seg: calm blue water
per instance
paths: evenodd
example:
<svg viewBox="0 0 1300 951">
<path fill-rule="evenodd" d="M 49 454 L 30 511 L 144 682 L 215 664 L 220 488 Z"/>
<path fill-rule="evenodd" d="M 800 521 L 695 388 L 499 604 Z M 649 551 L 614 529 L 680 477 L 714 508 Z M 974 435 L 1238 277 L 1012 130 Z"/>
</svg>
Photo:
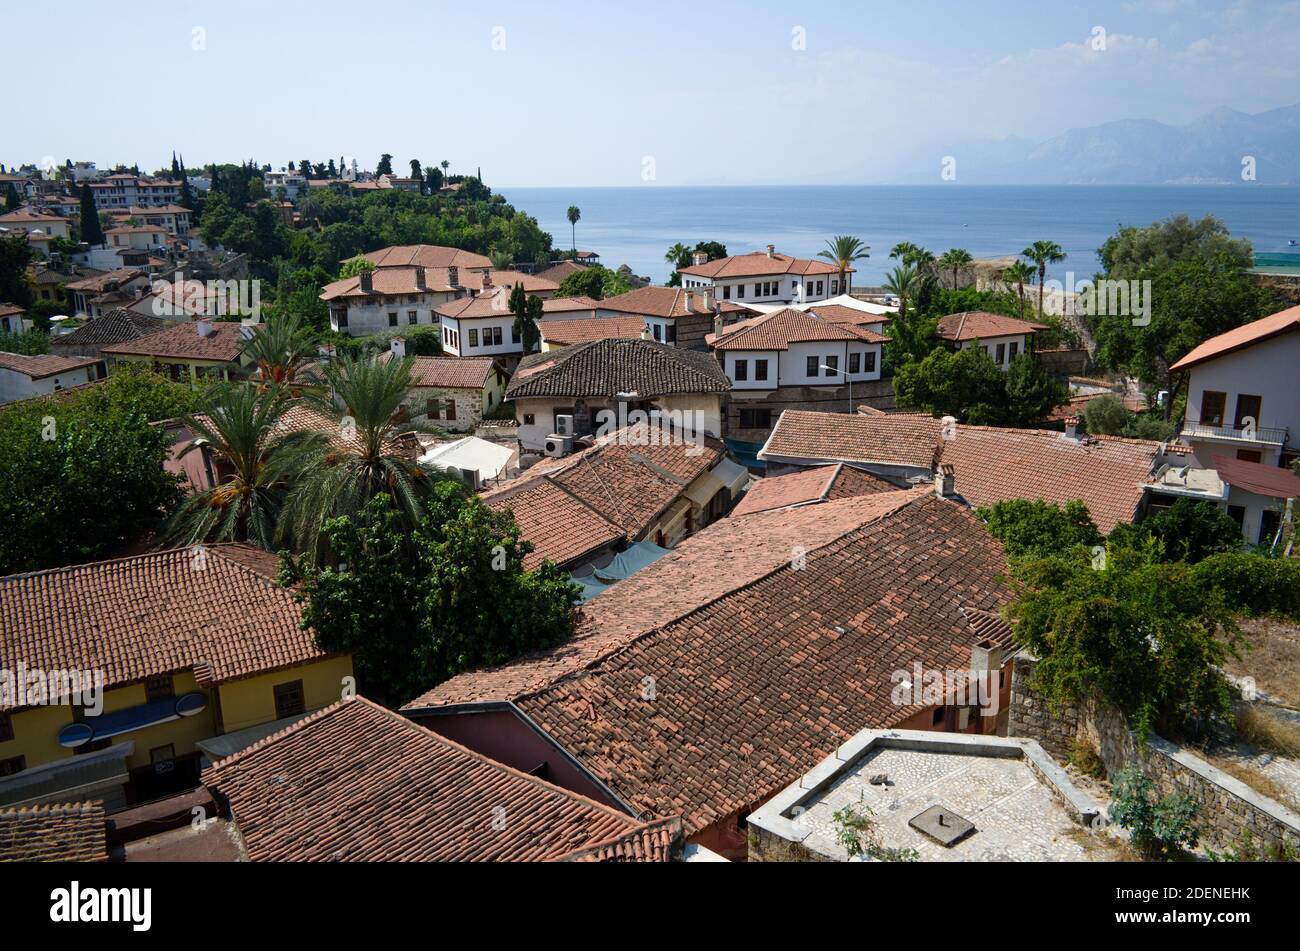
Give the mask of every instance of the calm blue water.
<svg viewBox="0 0 1300 951">
<path fill-rule="evenodd" d="M 674 188 L 650 185 L 626 188 L 502 188 L 512 205 L 536 217 L 561 249 L 571 247 L 570 228 L 564 212 L 573 203 L 583 212 L 577 228 L 577 247 L 598 251 L 608 267 L 627 263 L 637 273 L 662 283 L 670 271 L 663 254 L 674 242 L 722 241 L 731 253 L 753 252 L 774 243 L 780 251 L 811 258 L 832 234 L 857 235 L 871 247 L 871 258 L 858 264 L 857 284 L 876 284 L 896 262 L 887 258 L 891 246 L 906 239 L 938 253 L 961 246 L 977 257 L 995 257 L 1017 253 L 1035 240 L 1056 240 L 1069 257 L 1048 274 L 1061 280 L 1068 269 L 1079 279 L 1092 276 L 1097 267 L 1096 249 L 1122 224 L 1144 226 L 1172 214 L 1217 215 L 1235 235 L 1250 237 L 1257 252 L 1286 250 L 1286 239 L 1300 239 L 1300 188 L 1276 186 L 815 186 Z"/>
</svg>

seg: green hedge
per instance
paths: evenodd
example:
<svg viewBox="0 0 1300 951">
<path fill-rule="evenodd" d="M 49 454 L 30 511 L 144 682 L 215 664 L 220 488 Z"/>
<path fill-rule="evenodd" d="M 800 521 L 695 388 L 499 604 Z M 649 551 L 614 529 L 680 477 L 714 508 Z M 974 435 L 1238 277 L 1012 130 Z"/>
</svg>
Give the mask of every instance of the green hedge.
<svg viewBox="0 0 1300 951">
<path fill-rule="evenodd" d="M 1194 574 L 1201 583 L 1219 588 L 1232 608 L 1252 616 L 1277 614 L 1300 619 L 1300 560 L 1268 557 L 1253 553 L 1234 552 L 1211 555 L 1193 567 Z"/>
</svg>

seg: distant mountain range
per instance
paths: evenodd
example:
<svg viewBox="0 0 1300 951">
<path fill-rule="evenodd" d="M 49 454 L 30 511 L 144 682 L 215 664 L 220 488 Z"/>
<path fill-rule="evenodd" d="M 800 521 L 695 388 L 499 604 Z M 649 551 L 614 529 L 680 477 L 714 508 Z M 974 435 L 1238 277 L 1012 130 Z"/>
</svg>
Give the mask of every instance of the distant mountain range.
<svg viewBox="0 0 1300 951">
<path fill-rule="evenodd" d="M 1253 156 L 1256 181 L 1267 184 L 1300 184 L 1300 107 L 1300 103 L 1253 115 L 1222 107 L 1187 124 L 1175 126 L 1152 120 L 1123 120 L 1072 130 L 1038 143 L 1022 138 L 971 141 L 947 149 L 957 161 L 957 182 L 973 184 L 1230 184 L 1242 182 L 1243 158 Z M 932 147 L 916 160 L 925 164 L 924 172 L 910 162 L 896 179 L 908 183 L 930 183 L 938 180 L 938 163 Z"/>
</svg>

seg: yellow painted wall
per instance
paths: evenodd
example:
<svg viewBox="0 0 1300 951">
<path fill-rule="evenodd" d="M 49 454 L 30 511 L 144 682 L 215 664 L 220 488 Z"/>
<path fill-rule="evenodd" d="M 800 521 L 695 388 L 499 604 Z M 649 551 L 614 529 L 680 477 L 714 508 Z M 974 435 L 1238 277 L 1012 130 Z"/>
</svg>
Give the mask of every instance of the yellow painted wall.
<svg viewBox="0 0 1300 951">
<path fill-rule="evenodd" d="M 219 687 L 222 716 L 226 734 L 276 720 L 274 690 L 277 685 L 302 679 L 305 705 L 308 712 L 320 709 L 341 699 L 344 691 L 343 678 L 354 676 L 350 656 L 328 659 L 311 664 L 224 684 Z"/>
<path fill-rule="evenodd" d="M 351 657 L 333 658 L 223 685 L 219 688 L 226 733 L 275 720 L 274 685 L 301 679 L 304 683 L 304 695 L 308 712 L 326 706 L 342 697 L 344 677 L 352 676 Z M 73 757 L 73 752 L 57 744 L 57 732 L 73 720 L 71 706 L 42 706 L 21 711 L 11 716 L 14 740 L 0 742 L 0 759 L 23 755 L 26 769 Z M 215 710 L 210 689 L 201 691 L 210 697 L 207 708 L 198 714 L 113 737 L 113 745 L 132 741 L 136 747 L 126 763 L 132 768 L 150 765 L 150 749 L 173 744 L 177 758 L 196 751 L 196 742 L 216 735 Z M 143 682 L 106 691 L 104 713 L 145 704 L 146 694 Z M 200 689 L 191 671 L 185 670 L 173 675 L 173 686 L 177 697 Z"/>
</svg>

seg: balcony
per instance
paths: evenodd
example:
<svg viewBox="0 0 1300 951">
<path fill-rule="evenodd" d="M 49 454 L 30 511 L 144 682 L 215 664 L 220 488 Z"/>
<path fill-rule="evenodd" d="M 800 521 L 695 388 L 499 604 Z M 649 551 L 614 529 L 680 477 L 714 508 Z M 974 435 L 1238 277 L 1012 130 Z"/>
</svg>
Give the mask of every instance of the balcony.
<svg viewBox="0 0 1300 951">
<path fill-rule="evenodd" d="M 1202 440 L 1269 445 L 1281 447 L 1286 443 L 1288 431 L 1285 427 L 1280 428 L 1257 427 L 1252 430 L 1231 426 L 1217 426 L 1189 421 L 1184 422 L 1180 435 L 1185 440 Z"/>
</svg>

